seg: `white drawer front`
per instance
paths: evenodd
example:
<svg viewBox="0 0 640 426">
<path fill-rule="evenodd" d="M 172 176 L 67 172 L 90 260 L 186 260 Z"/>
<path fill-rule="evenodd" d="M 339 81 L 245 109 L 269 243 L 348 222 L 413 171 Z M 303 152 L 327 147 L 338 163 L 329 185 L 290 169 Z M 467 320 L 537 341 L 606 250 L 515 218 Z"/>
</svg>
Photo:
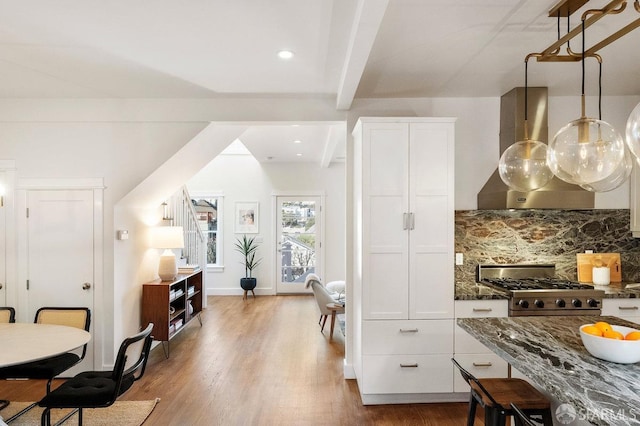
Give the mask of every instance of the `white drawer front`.
<svg viewBox="0 0 640 426">
<path fill-rule="evenodd" d="M 602 308 L 602 315 L 615 316 L 623 318 L 636 323 L 640 323 L 640 300 L 636 299 L 603 299 Z"/>
<path fill-rule="evenodd" d="M 367 355 L 410 354 L 444 354 L 453 352 L 453 320 L 399 320 L 363 321 L 363 354 Z"/>
<path fill-rule="evenodd" d="M 459 364 L 476 377 L 481 378 L 491 377 L 502 378 L 507 377 L 508 373 L 508 363 L 495 354 L 460 354 L 456 353 L 454 357 Z M 454 367 L 454 392 L 469 392 L 469 387 L 463 378 L 458 369 Z"/>
<path fill-rule="evenodd" d="M 451 361 L 451 354 L 446 355 L 369 355 L 363 357 L 362 387 L 361 392 L 367 394 L 410 393 L 447 393 L 453 391 L 453 365 Z"/>
<path fill-rule="evenodd" d="M 455 318 L 488 317 L 504 317 L 508 316 L 508 300 L 457 300 L 455 303 Z"/>
</svg>

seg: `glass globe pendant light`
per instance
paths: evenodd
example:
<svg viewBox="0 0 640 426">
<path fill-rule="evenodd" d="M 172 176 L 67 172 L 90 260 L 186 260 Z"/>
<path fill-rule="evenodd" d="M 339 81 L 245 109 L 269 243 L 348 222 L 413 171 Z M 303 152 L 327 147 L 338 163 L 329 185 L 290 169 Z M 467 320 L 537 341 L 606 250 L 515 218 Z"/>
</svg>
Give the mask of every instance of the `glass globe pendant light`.
<svg viewBox="0 0 640 426">
<path fill-rule="evenodd" d="M 600 183 L 610 180 L 615 182 L 614 173 L 625 173 L 617 169 L 622 166 L 625 170 L 625 146 L 624 141 L 618 132 L 609 124 L 599 119 L 587 118 L 585 114 L 585 69 L 584 28 L 585 24 L 583 19 L 582 24 L 582 86 L 581 103 L 582 113 L 580 118 L 569 123 L 559 130 L 549 144 L 547 155 L 547 162 L 553 174 L 564 181 L 572 184 L 596 187 Z"/>
<path fill-rule="evenodd" d="M 529 139 L 528 130 L 527 114 L 528 110 L 528 96 L 527 67 L 529 56 L 525 60 L 525 101 L 524 139 L 513 144 L 504 151 L 499 161 L 498 170 L 502 181 L 512 189 L 523 192 L 529 192 L 543 187 L 553 178 L 553 174 L 547 165 L 547 145 L 539 141 Z"/>
<path fill-rule="evenodd" d="M 622 185 L 629 177 L 632 171 L 633 165 L 633 157 L 629 150 L 625 149 L 624 159 L 620 164 L 616 171 L 606 178 L 606 179 L 588 184 L 579 185 L 584 189 L 594 192 L 607 192 L 615 189 Z"/>
<path fill-rule="evenodd" d="M 640 161 L 640 102 L 633 110 L 630 115 L 627 121 L 626 128 L 626 143 L 629 149 L 636 158 Z"/>
</svg>

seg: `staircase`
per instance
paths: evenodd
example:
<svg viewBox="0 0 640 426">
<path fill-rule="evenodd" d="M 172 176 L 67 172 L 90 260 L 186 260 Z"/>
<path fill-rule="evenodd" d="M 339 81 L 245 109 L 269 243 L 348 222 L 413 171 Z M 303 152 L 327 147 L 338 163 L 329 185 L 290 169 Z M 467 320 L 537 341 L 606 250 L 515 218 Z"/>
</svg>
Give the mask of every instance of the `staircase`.
<svg viewBox="0 0 640 426">
<path fill-rule="evenodd" d="M 172 226 L 182 226 L 184 233 L 184 240 L 185 246 L 182 251 L 182 257 L 186 259 L 186 263 L 190 265 L 199 265 L 202 270 L 206 265 L 206 239 L 199 226 L 195 210 L 186 186 L 184 186 L 168 200 L 168 208 L 172 219 Z"/>
</svg>

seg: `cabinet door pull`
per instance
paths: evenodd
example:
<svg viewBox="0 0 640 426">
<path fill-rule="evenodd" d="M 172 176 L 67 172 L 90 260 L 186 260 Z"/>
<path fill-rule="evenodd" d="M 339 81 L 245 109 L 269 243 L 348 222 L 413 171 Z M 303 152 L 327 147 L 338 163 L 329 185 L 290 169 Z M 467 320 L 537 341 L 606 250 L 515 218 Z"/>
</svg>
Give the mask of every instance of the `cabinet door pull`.
<svg viewBox="0 0 640 426">
<path fill-rule="evenodd" d="M 619 306 L 618 309 L 621 310 L 638 310 L 638 307 L 636 306 Z"/>
<path fill-rule="evenodd" d="M 410 222 L 409 227 L 410 230 L 413 230 L 415 227 L 415 217 L 414 213 L 409 213 Z"/>
<path fill-rule="evenodd" d="M 405 231 L 407 230 L 407 213 L 402 213 L 402 230 Z"/>
<path fill-rule="evenodd" d="M 401 362 L 400 367 L 403 368 L 417 368 L 418 366 L 418 364 L 417 363 L 411 364 L 402 364 Z"/>
<path fill-rule="evenodd" d="M 473 308 L 473 312 L 491 312 L 492 310 L 492 308 Z"/>
<path fill-rule="evenodd" d="M 476 367 L 491 367 L 492 365 L 492 363 L 490 362 L 473 362 L 473 366 Z"/>
<path fill-rule="evenodd" d="M 408 329 L 402 329 L 401 327 L 400 332 L 403 333 L 415 333 L 419 331 L 418 328 Z"/>
</svg>

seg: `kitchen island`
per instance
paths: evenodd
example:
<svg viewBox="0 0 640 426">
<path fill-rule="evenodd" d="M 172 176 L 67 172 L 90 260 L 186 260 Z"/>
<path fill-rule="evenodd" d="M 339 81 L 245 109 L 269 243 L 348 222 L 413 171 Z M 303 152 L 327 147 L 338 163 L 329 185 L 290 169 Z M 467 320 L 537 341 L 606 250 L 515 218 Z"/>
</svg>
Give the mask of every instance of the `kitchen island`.
<svg viewBox="0 0 640 426">
<path fill-rule="evenodd" d="M 456 321 L 458 325 L 526 376 L 553 400 L 556 424 L 586 424 L 619 426 L 626 425 L 640 425 L 640 364 L 618 364 L 600 360 L 590 355 L 583 346 L 579 333 L 579 326 L 598 321 L 606 321 L 614 325 L 639 326 L 616 317 L 604 316 L 532 316 L 528 317 L 489 318 L 461 318 Z"/>
</svg>

